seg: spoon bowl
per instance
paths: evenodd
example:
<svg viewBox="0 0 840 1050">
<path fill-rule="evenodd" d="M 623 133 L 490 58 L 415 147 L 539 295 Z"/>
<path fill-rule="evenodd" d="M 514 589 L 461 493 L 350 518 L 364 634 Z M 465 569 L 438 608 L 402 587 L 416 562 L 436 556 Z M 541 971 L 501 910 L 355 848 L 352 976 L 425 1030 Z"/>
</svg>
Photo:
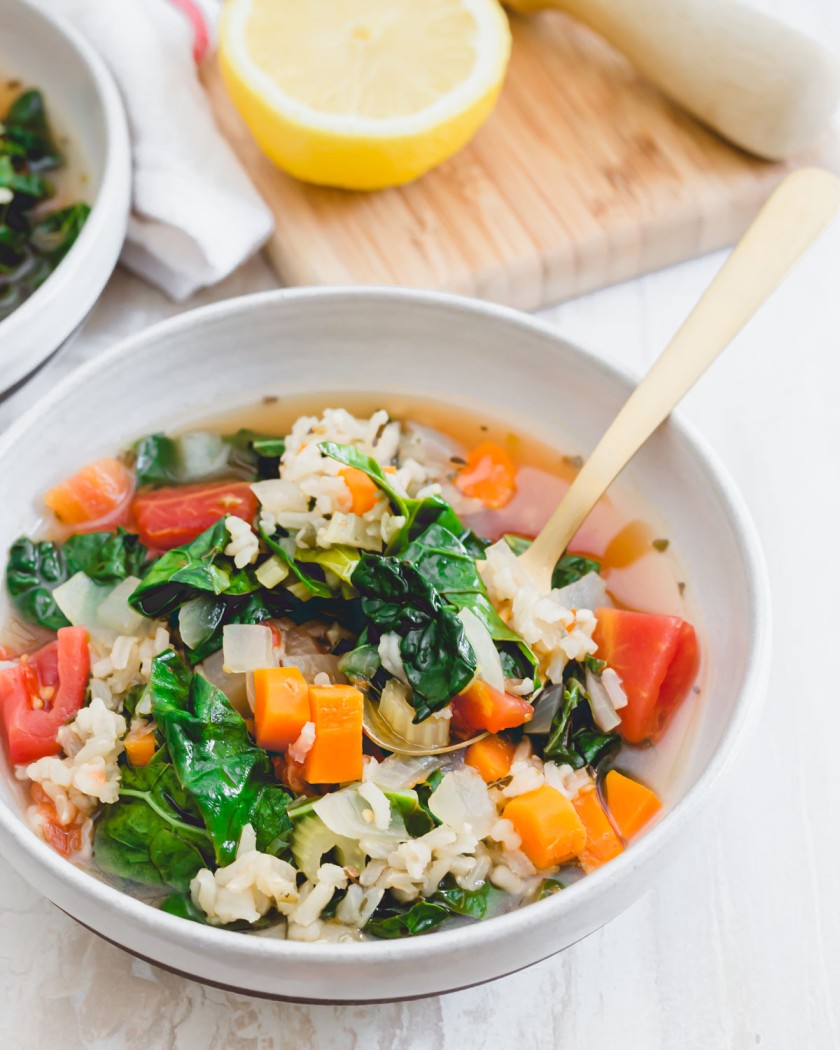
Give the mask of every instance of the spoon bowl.
<svg viewBox="0 0 840 1050">
<path fill-rule="evenodd" d="M 419 745 L 408 741 L 398 734 L 393 729 L 380 714 L 376 703 L 365 695 L 363 714 L 363 729 L 366 736 L 374 743 L 385 750 L 411 756 L 421 756 L 448 753 L 464 748 L 488 735 L 485 731 L 464 741 L 440 746 Z"/>
</svg>

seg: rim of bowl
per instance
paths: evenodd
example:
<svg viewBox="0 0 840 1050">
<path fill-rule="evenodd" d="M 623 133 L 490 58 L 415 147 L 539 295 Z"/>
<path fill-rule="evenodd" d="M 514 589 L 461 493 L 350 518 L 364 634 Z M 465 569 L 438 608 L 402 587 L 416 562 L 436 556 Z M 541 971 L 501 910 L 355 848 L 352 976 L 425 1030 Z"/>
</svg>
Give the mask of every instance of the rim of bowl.
<svg viewBox="0 0 840 1050">
<path fill-rule="evenodd" d="M 119 907 L 132 920 L 166 937 L 188 942 L 193 949 L 259 957 L 269 960 L 328 962 L 354 966 L 362 962 L 419 961 L 463 945 L 474 949 L 503 941 L 509 931 L 527 932 L 604 893 L 610 884 L 657 857 L 679 826 L 695 818 L 719 777 L 733 759 L 759 707 L 769 675 L 768 656 L 771 626 L 769 579 L 760 540 L 748 508 L 729 473 L 704 438 L 677 413 L 666 422 L 683 436 L 714 480 L 739 542 L 747 571 L 752 629 L 752 644 L 741 689 L 728 724 L 713 755 L 694 784 L 653 829 L 607 865 L 552 897 L 488 920 L 416 938 L 341 944 L 292 942 L 196 924 L 168 914 L 100 880 L 60 857 L 5 807 L 0 807 L 0 831 L 15 838 L 20 848 L 92 902 L 107 910 Z M 441 292 L 370 286 L 353 288 L 324 287 L 270 291 L 243 296 L 204 306 L 163 321 L 130 336 L 70 374 L 30 408 L 0 438 L 0 459 L 12 450 L 22 432 L 106 362 L 133 355 L 138 349 L 171 333 L 231 314 L 248 313 L 282 301 L 366 300 L 375 308 L 380 302 L 420 304 L 436 310 L 478 315 L 561 342 L 621 383 L 637 384 L 639 376 L 567 341 L 549 323 L 504 306 Z"/>
<path fill-rule="evenodd" d="M 3 353 L 0 359 L 0 391 L 9 389 L 28 377 L 75 332 L 97 301 L 117 263 L 125 236 L 131 200 L 131 145 L 125 111 L 119 91 L 108 67 L 88 40 L 69 21 L 33 0 L 14 0 L 32 16 L 48 24 L 62 36 L 65 46 L 74 51 L 83 64 L 101 106 L 105 125 L 105 152 L 100 182 L 89 216 L 71 249 L 40 287 L 0 323 L 0 334 L 9 347 L 23 339 L 26 327 L 37 314 L 43 325 L 41 345 L 12 353 Z M 108 248 L 107 255 L 96 257 L 104 243 Z M 65 301 L 55 310 L 56 303 L 63 295 Z"/>
</svg>

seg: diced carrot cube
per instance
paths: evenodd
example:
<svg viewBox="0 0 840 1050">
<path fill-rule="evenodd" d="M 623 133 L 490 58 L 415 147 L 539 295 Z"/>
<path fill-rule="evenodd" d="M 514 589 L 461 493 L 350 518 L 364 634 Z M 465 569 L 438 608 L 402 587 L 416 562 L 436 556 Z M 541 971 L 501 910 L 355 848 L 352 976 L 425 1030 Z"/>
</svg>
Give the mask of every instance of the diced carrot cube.
<svg viewBox="0 0 840 1050">
<path fill-rule="evenodd" d="M 133 766 L 144 766 L 149 764 L 157 749 L 153 730 L 149 728 L 140 733 L 127 735 L 124 741 L 125 749 L 128 759 Z"/>
<path fill-rule="evenodd" d="M 504 816 L 510 820 L 522 840 L 522 850 L 538 869 L 547 869 L 559 865 L 580 855 L 586 844 L 586 830 L 571 801 L 558 790 L 548 785 L 513 798 L 505 807 Z"/>
<path fill-rule="evenodd" d="M 362 721 L 364 701 L 361 692 L 349 685 L 309 686 L 310 716 L 315 725 L 315 740 L 305 757 L 304 766 L 305 779 L 312 784 L 337 784 L 361 779 L 363 767 L 362 756 Z"/>
<path fill-rule="evenodd" d="M 594 870 L 623 851 L 623 846 L 615 831 L 599 798 L 594 782 L 581 789 L 573 800 L 574 807 L 586 830 L 586 845 L 580 856 L 580 862 L 584 870 L 588 873 Z"/>
<path fill-rule="evenodd" d="M 353 467 L 344 467 L 339 472 L 351 494 L 351 508 L 353 514 L 360 516 L 371 510 L 376 503 L 378 492 L 377 487 L 370 477 L 361 470 Z"/>
<path fill-rule="evenodd" d="M 465 756 L 466 764 L 476 769 L 482 777 L 486 783 L 492 783 L 506 777 L 510 771 L 515 748 L 513 743 L 505 737 L 494 735 L 490 735 L 475 742 L 466 749 Z"/>
<path fill-rule="evenodd" d="M 309 686 L 299 668 L 293 666 L 264 668 L 253 671 L 254 703 L 254 715 L 257 744 L 270 751 L 282 751 L 298 738 L 304 726 L 310 719 Z"/>
<path fill-rule="evenodd" d="M 655 817 L 662 807 L 662 803 L 654 792 L 642 784 L 614 770 L 610 770 L 605 777 L 604 790 L 607 809 L 614 824 L 621 836 L 627 841 L 637 834 Z"/>
</svg>

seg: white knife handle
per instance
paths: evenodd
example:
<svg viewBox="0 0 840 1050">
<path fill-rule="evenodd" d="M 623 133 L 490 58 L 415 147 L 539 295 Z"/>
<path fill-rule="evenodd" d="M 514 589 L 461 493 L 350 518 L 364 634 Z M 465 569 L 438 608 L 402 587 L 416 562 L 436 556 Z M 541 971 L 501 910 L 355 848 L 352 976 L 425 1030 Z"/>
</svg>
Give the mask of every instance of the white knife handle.
<svg viewBox="0 0 840 1050">
<path fill-rule="evenodd" d="M 786 159 L 814 143 L 829 124 L 840 95 L 840 76 L 835 58 L 819 44 L 795 30 L 734 0 L 505 0 L 512 9 L 525 13 L 551 7 L 562 9 L 600 34 L 626 55 L 649 81 L 708 125 L 742 148 L 769 159 Z"/>
</svg>

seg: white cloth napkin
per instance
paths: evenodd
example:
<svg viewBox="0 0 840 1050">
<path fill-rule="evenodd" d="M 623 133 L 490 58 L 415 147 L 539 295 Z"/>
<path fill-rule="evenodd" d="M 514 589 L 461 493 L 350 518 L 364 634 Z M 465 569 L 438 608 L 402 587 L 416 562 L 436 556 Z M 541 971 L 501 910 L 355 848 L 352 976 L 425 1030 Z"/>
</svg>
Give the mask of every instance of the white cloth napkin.
<svg viewBox="0 0 840 1050">
<path fill-rule="evenodd" d="M 215 125 L 208 101 L 198 80 L 192 54 L 194 34 L 187 17 L 168 0 L 49 0 L 48 9 L 64 16 L 88 37 L 107 63 L 120 88 L 128 116 L 132 141 L 134 176 L 133 205 L 122 262 L 178 301 L 228 275 L 266 241 L 274 226 L 273 218 Z"/>
</svg>

